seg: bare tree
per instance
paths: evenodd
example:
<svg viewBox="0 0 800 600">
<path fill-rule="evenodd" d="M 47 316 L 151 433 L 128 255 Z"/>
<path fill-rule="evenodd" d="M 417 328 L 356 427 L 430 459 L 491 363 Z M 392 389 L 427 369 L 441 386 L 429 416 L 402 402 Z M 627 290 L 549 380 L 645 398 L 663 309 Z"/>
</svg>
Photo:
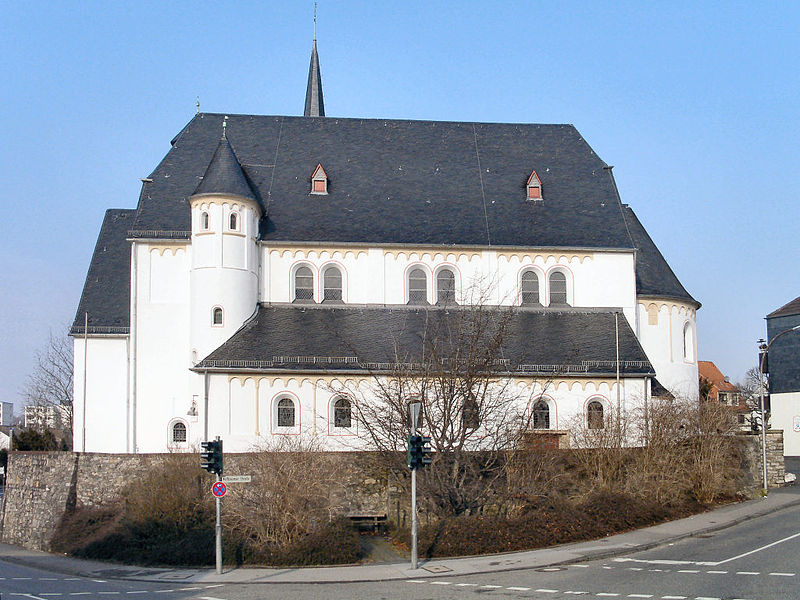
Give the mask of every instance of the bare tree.
<svg viewBox="0 0 800 600">
<path fill-rule="evenodd" d="M 769 421 L 770 413 L 767 409 L 768 393 L 768 374 L 763 374 L 763 385 L 761 375 L 757 366 L 748 369 L 743 380 L 737 383 L 736 386 L 743 402 L 749 410 L 749 414 L 746 418 L 754 431 L 759 430 L 761 421 L 760 408 L 760 394 L 763 390 L 765 405 L 765 416 L 769 428 Z"/>
<path fill-rule="evenodd" d="M 497 501 L 498 483 L 505 474 L 509 450 L 515 446 L 529 417 L 526 400 L 513 388 L 503 350 L 513 312 L 512 308 L 489 307 L 478 298 L 476 302 L 460 307 L 424 309 L 422 331 L 413 331 L 414 343 L 409 345 L 409 331 L 399 333 L 394 343 L 395 364 L 386 369 L 374 372 L 370 388 L 350 390 L 361 398 L 357 418 L 370 447 L 391 471 L 402 477 L 407 471 L 405 464 L 406 437 L 409 432 L 409 402 L 416 401 L 422 404 L 421 431 L 430 437 L 434 456 L 432 464 L 422 470 L 418 480 L 423 507 L 438 517 L 477 513 Z"/>
<path fill-rule="evenodd" d="M 73 422 L 73 344 L 67 335 L 56 335 L 51 331 L 46 345 L 35 354 L 36 362 L 33 372 L 29 375 L 22 391 L 27 405 L 37 407 L 37 425 L 41 430 L 50 427 L 61 430 L 65 440 L 71 441 Z"/>
</svg>

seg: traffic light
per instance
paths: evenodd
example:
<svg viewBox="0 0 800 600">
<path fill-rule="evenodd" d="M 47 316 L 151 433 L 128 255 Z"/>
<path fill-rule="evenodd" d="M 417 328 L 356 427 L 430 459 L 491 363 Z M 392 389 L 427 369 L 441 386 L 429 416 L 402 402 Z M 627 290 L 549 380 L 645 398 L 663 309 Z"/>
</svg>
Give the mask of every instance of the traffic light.
<svg viewBox="0 0 800 600">
<path fill-rule="evenodd" d="M 407 465 L 413 470 L 424 466 L 432 462 L 430 442 L 431 438 L 426 436 L 416 435 L 408 435 L 408 446 Z"/>
<path fill-rule="evenodd" d="M 200 442 L 203 450 L 201 457 L 204 462 L 201 463 L 201 467 L 211 473 L 214 473 L 221 476 L 223 471 L 223 459 L 222 440 L 218 439 L 216 440 Z"/>
</svg>

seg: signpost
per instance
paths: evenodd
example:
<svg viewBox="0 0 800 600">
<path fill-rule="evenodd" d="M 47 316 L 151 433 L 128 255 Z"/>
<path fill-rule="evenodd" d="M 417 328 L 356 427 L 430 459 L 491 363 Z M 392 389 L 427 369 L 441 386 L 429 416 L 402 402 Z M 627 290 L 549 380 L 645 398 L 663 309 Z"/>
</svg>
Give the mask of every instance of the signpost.
<svg viewBox="0 0 800 600">
<path fill-rule="evenodd" d="M 412 466 L 411 497 L 411 510 L 412 524 L 411 539 L 412 543 L 411 554 L 411 569 L 417 569 L 418 563 L 418 521 L 417 514 L 416 483 L 416 475 L 417 469 Z M 409 404 L 409 409 L 411 413 L 411 435 L 416 437 L 417 428 L 417 424 L 421 408 L 421 402 L 413 402 Z"/>
<path fill-rule="evenodd" d="M 201 456 L 202 462 L 200 467 L 216 475 L 216 481 L 212 487 L 212 493 L 215 497 L 216 501 L 215 549 L 216 559 L 216 574 L 222 574 L 222 550 L 221 499 L 227 492 L 227 488 L 226 484 L 222 482 L 223 462 L 223 443 L 219 436 L 215 440 L 201 442 L 202 449 Z"/>
<path fill-rule="evenodd" d="M 237 475 L 233 476 L 223 476 L 221 481 L 225 484 L 238 483 L 249 483 L 252 479 L 251 475 Z"/>
</svg>

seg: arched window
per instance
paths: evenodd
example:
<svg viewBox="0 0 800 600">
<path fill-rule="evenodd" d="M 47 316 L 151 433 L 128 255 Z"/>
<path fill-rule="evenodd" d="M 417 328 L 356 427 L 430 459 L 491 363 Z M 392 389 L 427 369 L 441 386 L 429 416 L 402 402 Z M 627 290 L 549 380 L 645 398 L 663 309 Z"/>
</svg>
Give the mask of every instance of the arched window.
<svg viewBox="0 0 800 600">
<path fill-rule="evenodd" d="M 201 229 L 204 230 L 208 230 L 209 228 L 209 214 L 205 211 L 201 213 Z"/>
<path fill-rule="evenodd" d="M 295 427 L 295 406 L 293 401 L 288 398 L 281 398 L 277 405 L 277 427 Z"/>
<path fill-rule="evenodd" d="M 694 362 L 694 341 L 693 332 L 691 324 L 687 322 L 684 326 L 683 333 L 683 354 L 685 362 Z"/>
<path fill-rule="evenodd" d="M 177 421 L 172 425 L 171 432 L 171 439 L 172 443 L 183 443 L 187 442 L 187 428 L 185 424 L 181 421 Z"/>
<path fill-rule="evenodd" d="M 648 318 L 648 325 L 658 325 L 659 309 L 655 303 L 651 303 L 647 308 Z"/>
<path fill-rule="evenodd" d="M 232 212 L 229 217 L 229 229 L 232 231 L 238 231 L 238 213 L 234 212 Z"/>
<path fill-rule="evenodd" d="M 408 302 L 409 304 L 420 305 L 427 304 L 427 279 L 424 271 L 420 268 L 414 268 L 409 272 L 408 279 L 408 287 L 409 291 Z"/>
<path fill-rule="evenodd" d="M 334 414 L 334 428 L 350 428 L 352 425 L 352 406 L 350 400 L 344 397 L 340 397 L 335 401 L 333 410 Z"/>
<path fill-rule="evenodd" d="M 326 269 L 323 276 L 324 302 L 341 302 L 343 298 L 342 287 L 342 274 L 338 267 L 332 266 Z"/>
<path fill-rule="evenodd" d="M 300 266 L 295 273 L 295 294 L 294 301 L 299 302 L 313 302 L 313 275 L 311 269 L 305 266 Z"/>
<path fill-rule="evenodd" d="M 533 411 L 533 429 L 550 429 L 549 408 L 547 402 L 540 400 L 534 404 Z"/>
<path fill-rule="evenodd" d="M 567 287 L 565 274 L 559 271 L 554 271 L 549 278 L 549 305 L 563 305 L 567 304 Z"/>
<path fill-rule="evenodd" d="M 220 307 L 214 307 L 212 313 L 212 326 L 223 326 L 223 309 Z"/>
<path fill-rule="evenodd" d="M 533 271 L 524 271 L 521 277 L 521 301 L 522 305 L 540 305 L 539 294 L 539 282 L 537 274 Z"/>
<path fill-rule="evenodd" d="M 437 275 L 437 304 L 455 304 L 455 275 L 450 269 L 441 269 Z"/>
<path fill-rule="evenodd" d="M 600 401 L 594 400 L 587 404 L 587 424 L 589 429 L 603 429 L 605 424 L 604 419 L 604 410 L 603 405 Z"/>
</svg>

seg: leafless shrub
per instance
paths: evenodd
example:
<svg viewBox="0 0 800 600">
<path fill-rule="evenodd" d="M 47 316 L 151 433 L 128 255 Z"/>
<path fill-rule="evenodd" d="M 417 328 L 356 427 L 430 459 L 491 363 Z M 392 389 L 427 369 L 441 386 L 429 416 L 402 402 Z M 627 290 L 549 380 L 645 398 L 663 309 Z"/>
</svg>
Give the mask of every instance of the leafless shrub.
<svg viewBox="0 0 800 600">
<path fill-rule="evenodd" d="M 225 520 L 229 527 L 258 547 L 284 547 L 294 543 L 331 519 L 336 510 L 336 496 L 343 484 L 342 462 L 320 451 L 319 442 L 291 436 L 286 436 L 277 441 L 263 444 L 250 453 L 241 457 L 240 468 L 253 476 L 250 484 L 234 485 L 229 486 L 230 500 L 226 501 Z"/>
</svg>

